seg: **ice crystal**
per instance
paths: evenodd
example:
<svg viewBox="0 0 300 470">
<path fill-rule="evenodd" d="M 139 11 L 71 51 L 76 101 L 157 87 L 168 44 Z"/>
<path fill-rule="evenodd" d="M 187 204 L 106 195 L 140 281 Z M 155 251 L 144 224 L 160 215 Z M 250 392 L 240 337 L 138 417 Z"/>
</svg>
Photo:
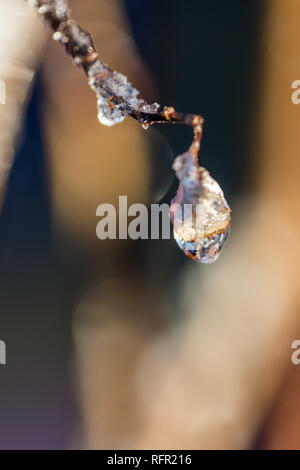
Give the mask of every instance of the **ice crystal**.
<svg viewBox="0 0 300 470">
<path fill-rule="evenodd" d="M 110 126 L 121 122 L 133 112 L 137 110 L 150 113 L 156 112 L 159 107 L 157 103 L 150 105 L 146 104 L 143 100 L 138 98 L 139 92 L 127 79 L 123 74 L 110 70 L 105 64 L 98 60 L 90 67 L 88 73 L 90 85 L 97 95 L 98 113 L 98 118 L 101 123 L 105 125 Z"/>
<path fill-rule="evenodd" d="M 173 199 L 170 212 L 171 218 L 174 225 L 174 237 L 177 243 L 187 256 L 199 262 L 205 263 L 209 263 L 213 262 L 217 259 L 229 233 L 230 219 L 230 209 L 224 197 L 223 192 L 217 182 L 213 179 L 205 168 L 199 166 L 191 149 L 175 159 L 173 166 L 180 183 L 176 197 Z"/>
</svg>

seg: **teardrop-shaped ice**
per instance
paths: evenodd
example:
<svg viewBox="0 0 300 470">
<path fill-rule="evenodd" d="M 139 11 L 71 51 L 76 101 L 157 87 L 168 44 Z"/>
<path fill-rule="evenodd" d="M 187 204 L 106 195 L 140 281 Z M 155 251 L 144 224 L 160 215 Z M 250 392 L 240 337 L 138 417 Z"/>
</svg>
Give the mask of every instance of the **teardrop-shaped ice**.
<svg viewBox="0 0 300 470">
<path fill-rule="evenodd" d="M 230 209 L 224 197 L 224 195 L 218 183 L 213 179 L 205 168 L 199 166 L 193 145 L 188 151 L 176 158 L 173 167 L 180 182 L 177 194 L 171 203 L 170 214 L 171 220 L 174 226 L 174 237 L 177 243 L 187 256 L 199 262 L 206 263 L 212 263 L 217 259 L 222 248 L 229 234 L 230 220 Z"/>
</svg>

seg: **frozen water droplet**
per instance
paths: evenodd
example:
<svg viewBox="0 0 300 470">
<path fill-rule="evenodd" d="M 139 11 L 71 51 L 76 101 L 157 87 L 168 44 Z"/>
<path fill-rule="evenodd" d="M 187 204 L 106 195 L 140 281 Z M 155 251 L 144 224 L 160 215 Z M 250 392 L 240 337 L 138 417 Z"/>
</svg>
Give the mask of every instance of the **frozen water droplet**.
<svg viewBox="0 0 300 470">
<path fill-rule="evenodd" d="M 213 179 L 205 168 L 199 166 L 193 151 L 193 146 L 188 151 L 176 158 L 173 167 L 180 182 L 176 197 L 173 199 L 170 211 L 171 220 L 174 226 L 174 237 L 178 245 L 184 252 L 189 257 L 201 263 L 212 263 L 217 259 L 222 248 L 229 234 L 230 222 L 230 209 L 225 199 L 222 191 L 218 183 Z"/>
<path fill-rule="evenodd" d="M 186 241 L 180 237 L 180 236 L 174 229 L 174 237 L 178 245 L 188 257 L 195 260 L 195 261 L 207 264 L 213 263 L 219 256 L 221 250 L 229 234 L 229 228 L 223 232 L 216 233 L 210 237 L 208 236 L 202 239 L 194 241 Z"/>
<path fill-rule="evenodd" d="M 122 122 L 125 118 L 129 116 L 133 109 L 137 107 L 140 101 L 137 97 L 139 93 L 127 79 L 127 77 L 117 72 L 113 72 L 104 64 L 97 60 L 90 68 L 88 73 L 89 77 L 89 83 L 92 89 L 96 92 L 98 101 L 98 119 L 103 124 L 109 126 Z"/>
<path fill-rule="evenodd" d="M 117 106 L 111 106 L 108 101 L 107 99 L 100 95 L 98 95 L 97 103 L 98 105 L 98 120 L 104 125 L 109 126 L 109 127 L 122 122 L 125 118 L 126 117 Z"/>
<path fill-rule="evenodd" d="M 160 105 L 156 103 L 149 105 L 143 100 L 138 98 L 139 92 L 127 79 L 127 77 L 120 73 L 111 70 L 108 66 L 97 60 L 89 68 L 88 72 L 90 88 L 97 94 L 98 100 L 98 117 L 100 122 L 105 125 L 110 126 L 121 122 L 135 110 L 147 113 L 154 113 L 159 109 Z M 144 128 L 148 127 L 146 122 Z"/>
</svg>

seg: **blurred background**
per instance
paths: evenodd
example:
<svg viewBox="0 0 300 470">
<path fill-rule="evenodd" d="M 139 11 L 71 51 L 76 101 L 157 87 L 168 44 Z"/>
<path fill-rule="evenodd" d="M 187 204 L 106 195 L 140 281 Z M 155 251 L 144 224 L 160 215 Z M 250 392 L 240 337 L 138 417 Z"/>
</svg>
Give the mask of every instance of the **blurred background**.
<svg viewBox="0 0 300 470">
<path fill-rule="evenodd" d="M 0 367 L 0 448 L 53 449 L 81 448 L 94 449 L 269 449 L 300 448 L 300 369 L 291 363 L 291 343 L 300 337 L 299 304 L 299 141 L 300 109 L 291 102 L 292 82 L 300 78 L 298 50 L 300 7 L 298 0 L 169 1 L 149 0 L 71 0 L 72 16 L 93 35 L 101 59 L 113 69 L 125 74 L 147 100 L 172 105 L 180 111 L 201 114 L 205 120 L 200 162 L 220 184 L 233 211 L 231 235 L 217 263 L 201 266 L 186 258 L 173 240 L 99 240 L 96 236 L 96 207 L 102 203 L 118 204 L 119 195 L 128 195 L 128 203 L 170 202 L 178 187 L 171 168 L 172 160 L 190 145 L 191 131 L 180 126 L 154 126 L 146 132 L 131 118 L 109 129 L 98 124 L 95 96 L 88 86 L 85 75 L 73 65 L 60 46 L 49 39 L 48 33 L 22 0 L 1 0 L 0 77 L 7 84 L 7 104 L 0 106 L 0 146 L 2 207 L 0 225 L 0 338 L 7 344 L 7 364 Z"/>
</svg>

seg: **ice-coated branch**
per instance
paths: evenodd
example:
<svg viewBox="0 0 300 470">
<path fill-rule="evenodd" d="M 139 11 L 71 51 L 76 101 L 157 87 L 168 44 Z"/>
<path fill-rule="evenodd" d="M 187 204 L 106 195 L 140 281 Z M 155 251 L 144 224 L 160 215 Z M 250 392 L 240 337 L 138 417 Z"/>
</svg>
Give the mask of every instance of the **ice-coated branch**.
<svg viewBox="0 0 300 470">
<path fill-rule="evenodd" d="M 99 59 L 91 35 L 70 18 L 70 14 L 66 0 L 30 0 L 33 5 L 38 8 L 39 13 L 54 31 L 53 38 L 64 45 L 66 50 L 73 58 L 75 64 L 82 67 L 88 77 L 90 86 L 97 95 L 98 107 L 98 118 L 101 123 L 109 126 L 122 122 L 127 116 L 135 119 L 145 127 L 155 123 L 179 123 L 191 126 L 194 131 L 194 138 L 188 151 L 176 158 L 173 167 L 180 184 L 176 196 L 173 200 L 170 212 L 171 220 L 174 226 L 174 236 L 179 246 L 186 255 L 199 262 L 210 263 L 216 260 L 228 236 L 230 223 L 230 209 L 218 184 L 212 179 L 207 170 L 199 166 L 198 155 L 202 134 L 203 118 L 197 115 L 180 113 L 172 107 L 161 107 L 158 103 L 150 104 L 138 97 L 139 93 L 128 81 L 126 77 L 120 73 L 113 71 Z M 186 203 L 193 207 L 200 207 L 200 212 L 193 209 L 192 218 L 183 221 L 181 216 L 184 212 Z"/>
<path fill-rule="evenodd" d="M 66 0 L 29 0 L 32 5 L 38 9 L 38 13 L 54 31 L 53 38 L 65 46 L 66 52 L 72 56 L 74 63 L 82 68 L 88 77 L 90 86 L 97 95 L 98 107 L 98 118 L 101 123 L 109 126 L 121 122 L 127 117 L 132 117 L 146 127 L 154 123 L 179 123 L 191 126 L 194 130 L 194 138 L 192 148 L 196 159 L 198 152 L 202 133 L 203 117 L 196 115 L 177 112 L 173 107 L 162 107 L 158 103 L 150 104 L 138 97 L 139 93 L 132 85 L 125 76 L 120 73 L 113 71 L 99 59 L 93 40 L 90 34 L 79 26 L 70 16 L 70 11 Z"/>
</svg>

